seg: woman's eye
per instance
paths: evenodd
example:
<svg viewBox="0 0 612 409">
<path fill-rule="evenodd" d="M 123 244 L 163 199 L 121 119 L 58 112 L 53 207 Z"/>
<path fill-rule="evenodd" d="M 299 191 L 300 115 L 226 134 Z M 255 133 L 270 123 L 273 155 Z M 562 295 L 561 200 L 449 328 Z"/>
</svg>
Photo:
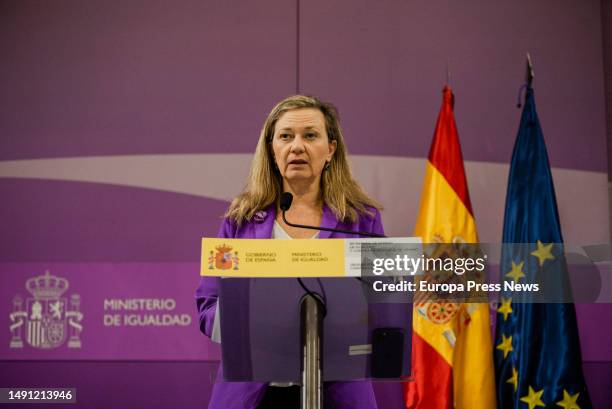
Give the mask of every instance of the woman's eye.
<svg viewBox="0 0 612 409">
<path fill-rule="evenodd" d="M 316 138 L 316 134 L 314 133 L 308 133 L 305 135 L 307 139 L 314 139 Z"/>
<path fill-rule="evenodd" d="M 286 134 L 280 134 L 279 137 L 281 140 L 286 140 L 291 138 L 291 136 L 292 135 L 284 133 Z"/>
</svg>

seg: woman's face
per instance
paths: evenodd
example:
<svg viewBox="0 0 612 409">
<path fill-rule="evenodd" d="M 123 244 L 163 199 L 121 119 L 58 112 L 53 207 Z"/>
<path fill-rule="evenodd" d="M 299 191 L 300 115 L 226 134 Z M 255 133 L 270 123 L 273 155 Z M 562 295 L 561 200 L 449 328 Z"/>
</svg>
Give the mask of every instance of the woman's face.
<svg viewBox="0 0 612 409">
<path fill-rule="evenodd" d="M 302 108 L 288 111 L 282 114 L 276 122 L 272 143 L 274 158 L 282 176 L 288 182 L 302 182 L 311 183 L 319 180 L 325 164 L 330 161 L 336 149 L 336 141 L 329 141 L 326 130 L 324 114 L 319 110 L 314 108 Z"/>
</svg>

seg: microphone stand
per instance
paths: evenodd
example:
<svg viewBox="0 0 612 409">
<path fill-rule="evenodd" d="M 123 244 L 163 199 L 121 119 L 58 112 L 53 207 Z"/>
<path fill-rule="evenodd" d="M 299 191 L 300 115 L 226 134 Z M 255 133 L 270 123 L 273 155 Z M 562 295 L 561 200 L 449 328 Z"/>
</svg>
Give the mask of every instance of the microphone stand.
<svg viewBox="0 0 612 409">
<path fill-rule="evenodd" d="M 340 233 L 357 235 L 369 237 L 384 238 L 386 236 L 368 232 L 355 231 L 331 228 L 310 226 L 306 225 L 296 224 L 288 222 L 286 218 L 286 209 L 282 209 L 282 218 L 284 222 L 288 225 L 292 227 L 302 228 L 307 229 L 321 231 L 326 231 Z"/>
<path fill-rule="evenodd" d="M 301 351 L 301 409 L 321 409 L 323 397 L 322 380 L 322 360 L 323 317 L 321 301 L 315 296 L 310 294 L 305 294 L 300 302 Z"/>
</svg>

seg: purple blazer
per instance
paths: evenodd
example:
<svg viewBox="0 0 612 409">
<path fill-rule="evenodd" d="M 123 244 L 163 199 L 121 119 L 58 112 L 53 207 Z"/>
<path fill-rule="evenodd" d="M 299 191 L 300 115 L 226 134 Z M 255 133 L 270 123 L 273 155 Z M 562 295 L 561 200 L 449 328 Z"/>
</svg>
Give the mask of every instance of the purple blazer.
<svg viewBox="0 0 612 409">
<path fill-rule="evenodd" d="M 222 366 L 220 366 L 209 405 L 209 409 L 255 409 L 263 397 L 267 387 L 267 383 L 255 382 L 228 382 L 222 381 Z M 367 381 L 352 381 L 350 382 L 332 382 L 324 384 L 324 407 L 330 409 L 376 409 L 377 405 L 371 383 Z M 272 230 L 276 215 L 276 207 L 272 205 L 264 211 L 258 212 L 253 220 L 246 222 L 238 228 L 234 222 L 224 219 L 217 237 L 230 238 L 252 238 L 267 239 L 271 238 Z M 202 277 L 196 293 L 196 301 L 199 314 L 200 329 L 207 336 L 211 336 L 218 296 L 219 278 L 211 277 Z M 380 213 L 376 209 L 372 209 L 373 217 L 364 214 L 360 216 L 358 222 L 353 223 L 339 222 L 332 211 L 324 204 L 321 227 L 325 227 L 384 234 Z M 319 231 L 319 239 L 336 238 L 359 237 L 345 234 Z"/>
</svg>

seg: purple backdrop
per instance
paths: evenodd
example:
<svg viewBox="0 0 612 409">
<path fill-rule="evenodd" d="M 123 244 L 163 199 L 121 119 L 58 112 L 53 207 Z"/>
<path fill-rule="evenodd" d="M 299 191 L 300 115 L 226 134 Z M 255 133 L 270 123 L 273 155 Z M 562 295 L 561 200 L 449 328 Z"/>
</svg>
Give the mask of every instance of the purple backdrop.
<svg viewBox="0 0 612 409">
<path fill-rule="evenodd" d="M 198 280 L 199 263 L 126 262 L 122 263 L 24 263 L 0 263 L 0 276 L 11 277 L 0 289 L 0 299 L 16 301 L 0 305 L 0 316 L 10 318 L 11 332 L 3 332 L 1 337 L 0 360 L 210 360 L 219 358 L 219 347 L 199 333 L 198 317 L 194 308 L 193 283 Z M 38 302 L 39 307 L 38 320 L 45 319 L 45 314 L 64 328 L 61 335 L 46 333 L 33 326 L 37 319 L 34 305 Z"/>
<path fill-rule="evenodd" d="M 205 197 L 146 188 L 112 185 L 80 178 L 79 170 L 72 170 L 68 181 L 49 180 L 44 173 L 28 178 L 14 176 L 12 161 L 23 159 L 185 153 L 252 153 L 264 117 L 275 102 L 296 91 L 320 95 L 338 105 L 351 154 L 424 158 L 429 147 L 448 65 L 458 102 L 456 112 L 465 159 L 472 164 L 488 162 L 505 166 L 510 157 L 520 113 L 514 106 L 524 74 L 524 52 L 532 53 L 536 72 L 536 96 L 552 165 L 565 171 L 558 173 L 557 186 L 570 186 L 559 206 L 583 206 L 584 197 L 571 194 L 571 176 L 580 174 L 593 181 L 608 172 L 603 72 L 611 73 L 610 45 L 610 1 L 517 1 L 503 5 L 484 0 L 453 2 L 445 0 L 403 2 L 307 1 L 146 1 L 114 2 L 65 0 L 46 2 L 8 0 L 0 3 L 0 202 L 1 309 L 6 351 L 10 337 L 8 312 L 17 293 L 26 298 L 25 280 L 46 271 L 68 278 L 84 304 L 82 341 L 103 329 L 89 323 L 101 314 L 96 281 L 76 285 L 89 273 L 68 270 L 78 264 L 94 271 L 106 265 L 122 276 L 110 285 L 123 298 L 148 297 L 142 271 L 125 267 L 132 262 L 150 266 L 151 279 L 174 280 L 163 292 L 176 300 L 178 310 L 187 312 L 198 279 L 187 267 L 198 261 L 199 237 L 215 233 L 227 202 L 214 195 Z M 193 324 L 179 341 L 161 328 L 149 329 L 167 343 L 148 350 L 116 343 L 102 362 L 95 356 L 60 356 L 71 361 L 44 362 L 44 353 L 15 357 L 1 353 L 2 366 L 0 386 L 77 386 L 80 407 L 204 407 L 209 397 L 218 354 Z M 606 408 L 612 399 L 612 327 L 601 322 L 612 314 L 611 305 L 578 305 L 585 374 L 597 408 Z M 489 205 L 488 193 L 507 180 L 470 181 L 476 209 Z M 609 237 L 608 212 L 577 230 L 576 237 Z M 401 398 L 396 384 L 375 385 L 381 408 L 401 408 Z M 402 188 L 419 192 L 422 176 L 410 174 Z M 383 165 L 370 187 L 374 195 L 385 182 L 385 169 Z M 114 340 L 137 343 L 139 338 L 123 327 Z M 580 214 L 565 214 L 566 223 L 575 223 Z M 212 175 L 223 185 L 224 174 Z M 399 221 L 385 220 L 390 227 Z"/>
</svg>

